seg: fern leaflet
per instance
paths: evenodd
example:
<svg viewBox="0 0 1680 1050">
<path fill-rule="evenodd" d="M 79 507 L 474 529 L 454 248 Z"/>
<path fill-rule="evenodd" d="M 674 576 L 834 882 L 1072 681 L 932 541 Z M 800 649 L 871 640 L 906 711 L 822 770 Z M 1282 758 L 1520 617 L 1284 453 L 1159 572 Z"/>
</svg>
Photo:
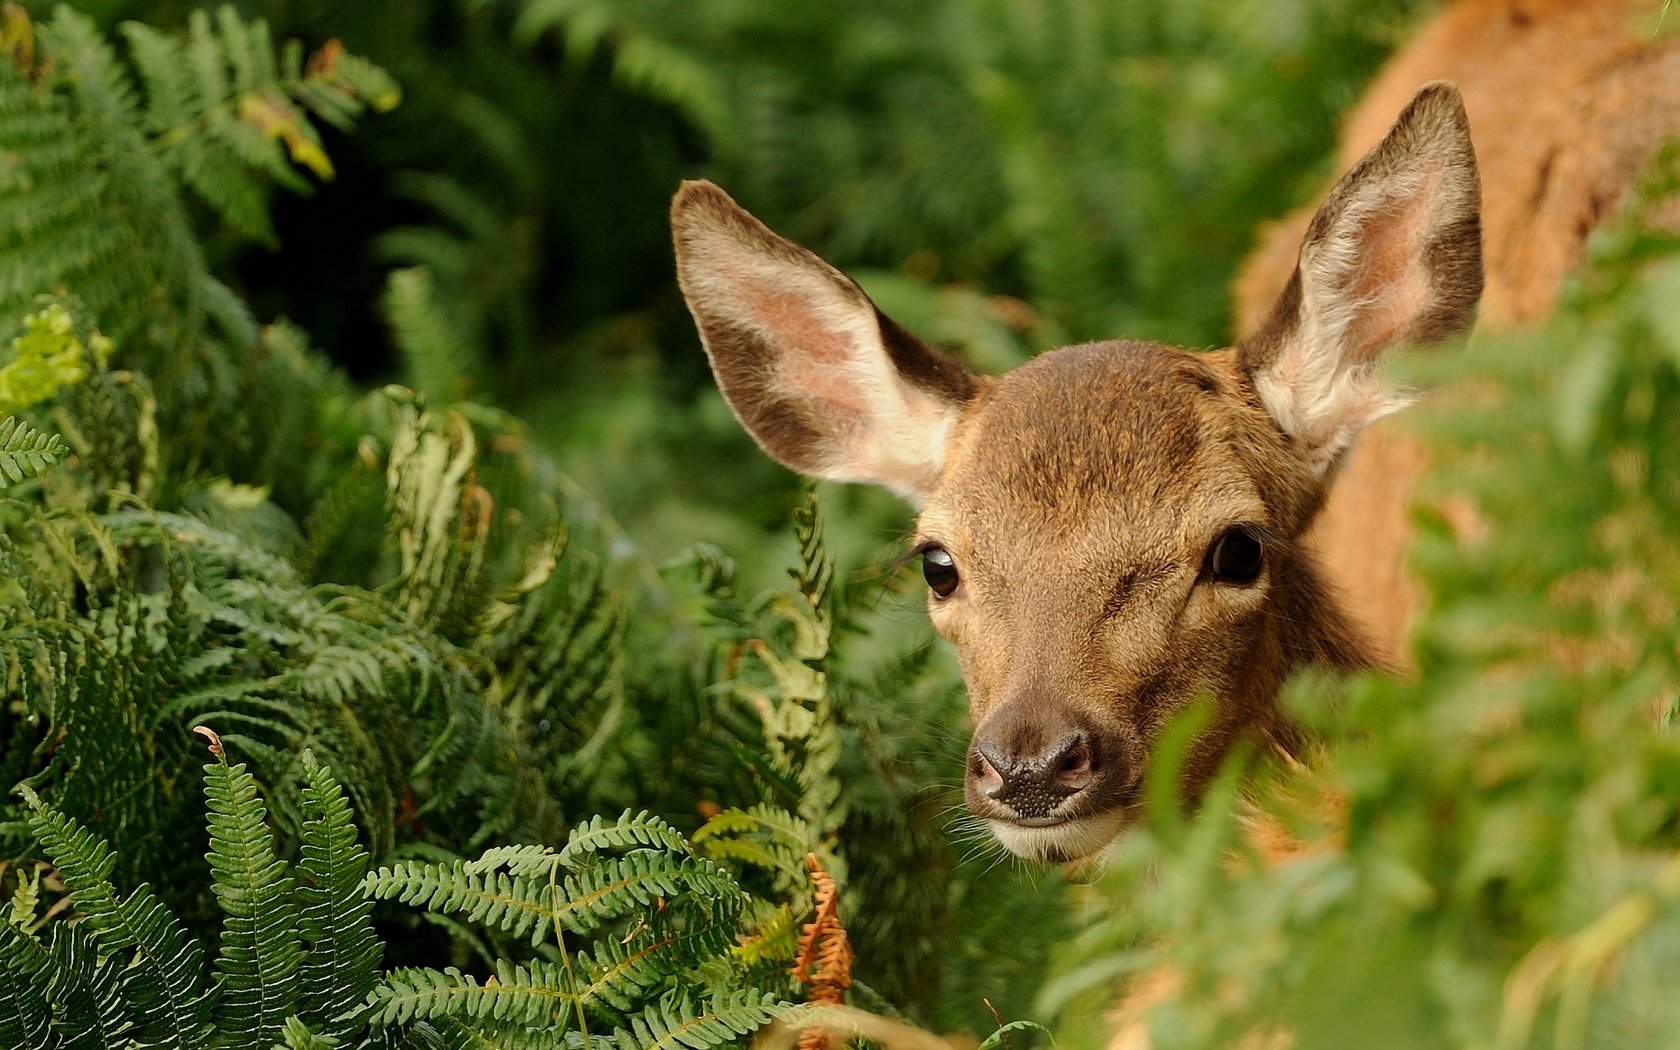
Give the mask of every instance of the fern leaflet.
<svg viewBox="0 0 1680 1050">
<path fill-rule="evenodd" d="M 43 432 L 12 416 L 6 416 L 0 423 L 0 487 L 42 475 L 68 453 L 69 449 L 57 434 Z"/>
<path fill-rule="evenodd" d="M 346 1034 L 347 1022 L 374 987 L 381 948 L 369 918 L 374 903 L 362 894 L 361 881 L 367 871 L 368 857 L 356 838 L 356 831 L 345 796 L 328 770 L 307 751 L 303 756 L 305 783 L 301 794 L 304 816 L 299 862 L 296 867 L 299 931 L 308 952 L 300 970 L 302 983 L 298 1004 L 299 1019 L 322 1029 L 317 1038 Z"/>
<path fill-rule="evenodd" d="M 256 783 L 243 764 L 230 765 L 222 758 L 205 765 L 205 789 L 209 813 L 209 855 L 215 895 L 225 915 L 216 969 L 222 985 L 218 1011 L 231 1045 L 267 1050 L 283 1038 L 284 1020 L 294 1012 L 298 996 L 298 974 L 303 954 L 298 931 L 298 909 L 293 897 L 293 882 L 284 863 L 275 855 L 273 838 L 266 825 L 267 811 L 258 793 Z"/>
</svg>

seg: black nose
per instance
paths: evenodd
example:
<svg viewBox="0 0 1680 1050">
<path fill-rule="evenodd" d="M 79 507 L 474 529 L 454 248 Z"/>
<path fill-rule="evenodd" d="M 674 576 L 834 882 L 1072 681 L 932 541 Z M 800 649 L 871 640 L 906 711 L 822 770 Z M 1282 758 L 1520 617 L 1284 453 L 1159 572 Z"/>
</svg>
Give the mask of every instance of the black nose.
<svg viewBox="0 0 1680 1050">
<path fill-rule="evenodd" d="M 1009 747 L 999 740 L 984 736 L 976 738 L 971 756 L 971 771 L 981 792 L 988 798 L 1007 805 L 1023 818 L 1047 818 L 1056 807 L 1091 784 L 1097 775 L 1089 736 L 1085 732 L 1074 730 L 1061 734 L 1045 746 Z"/>
</svg>

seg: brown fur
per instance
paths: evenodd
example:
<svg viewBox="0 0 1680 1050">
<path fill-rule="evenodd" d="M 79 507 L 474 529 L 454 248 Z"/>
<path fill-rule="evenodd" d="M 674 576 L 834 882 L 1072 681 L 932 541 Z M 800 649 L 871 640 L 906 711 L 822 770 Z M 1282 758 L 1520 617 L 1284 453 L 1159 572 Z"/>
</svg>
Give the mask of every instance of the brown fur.
<svg viewBox="0 0 1680 1050">
<path fill-rule="evenodd" d="M 1533 321 L 1549 312 L 1590 231 L 1620 203 L 1663 141 L 1680 132 L 1680 39 L 1652 37 L 1661 0 L 1463 0 L 1450 6 L 1389 62 L 1348 120 L 1337 155 L 1338 167 L 1351 164 L 1381 138 L 1392 115 L 1420 82 L 1452 79 L 1465 98 L 1484 186 L 1485 320 L 1501 327 Z M 1359 440 L 1312 536 L 1331 579 L 1340 582 L 1353 610 L 1387 650 L 1399 653 L 1421 597 L 1403 567 L 1409 496 L 1428 465 L 1422 445 L 1396 426 L 1381 422 Z M 1235 284 L 1237 331 L 1259 331 L 1294 269 L 1296 247 L 1317 205 L 1308 205 L 1269 229 Z"/>
</svg>

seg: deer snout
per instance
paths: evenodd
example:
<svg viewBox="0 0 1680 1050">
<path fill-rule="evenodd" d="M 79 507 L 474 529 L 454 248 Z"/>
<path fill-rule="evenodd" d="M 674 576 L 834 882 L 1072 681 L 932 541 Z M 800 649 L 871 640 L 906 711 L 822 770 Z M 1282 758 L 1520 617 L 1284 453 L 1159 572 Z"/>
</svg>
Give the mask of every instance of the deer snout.
<svg viewBox="0 0 1680 1050">
<path fill-rule="evenodd" d="M 1004 717 L 987 719 L 977 730 L 969 755 L 969 792 L 979 811 L 1006 816 L 1021 824 L 1053 824 L 1068 818 L 1068 803 L 1089 790 L 1103 775 L 1101 756 L 1090 732 L 1040 706 L 1029 711 L 997 712 Z"/>
<path fill-rule="evenodd" d="M 979 790 L 988 798 L 1008 806 L 1024 819 L 1045 818 L 1066 799 L 1085 789 L 1093 779 L 1089 742 L 1084 733 L 1066 734 L 1037 754 L 1017 755 L 990 741 L 976 741 L 974 748 Z"/>
</svg>

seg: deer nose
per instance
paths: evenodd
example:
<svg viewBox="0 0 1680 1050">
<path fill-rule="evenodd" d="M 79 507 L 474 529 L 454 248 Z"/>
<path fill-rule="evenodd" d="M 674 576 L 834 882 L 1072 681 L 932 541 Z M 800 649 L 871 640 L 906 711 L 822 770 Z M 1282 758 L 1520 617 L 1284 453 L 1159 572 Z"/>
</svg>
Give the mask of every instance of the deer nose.
<svg viewBox="0 0 1680 1050">
<path fill-rule="evenodd" d="M 971 755 L 971 771 L 981 792 L 988 798 L 1008 806 L 1022 819 L 1049 818 L 1055 808 L 1090 785 L 1096 777 L 1090 740 L 1084 731 L 1069 731 L 1042 747 L 1029 747 L 1024 754 L 989 738 L 976 738 Z"/>
</svg>

